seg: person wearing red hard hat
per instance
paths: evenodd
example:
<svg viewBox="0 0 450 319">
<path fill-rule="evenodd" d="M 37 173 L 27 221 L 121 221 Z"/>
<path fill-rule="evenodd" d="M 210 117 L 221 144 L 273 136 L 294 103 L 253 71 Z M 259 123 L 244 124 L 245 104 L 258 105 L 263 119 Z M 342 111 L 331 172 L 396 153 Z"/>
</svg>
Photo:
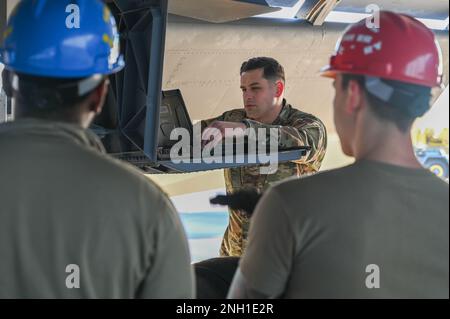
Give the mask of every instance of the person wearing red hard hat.
<svg viewBox="0 0 450 319">
<path fill-rule="evenodd" d="M 349 27 L 338 42 L 335 54 L 331 57 L 329 65 L 322 69 L 322 75 L 334 78 L 337 73 L 343 73 L 356 74 L 375 77 L 428 87 L 441 86 L 443 69 L 441 50 L 432 31 L 427 28 L 419 21 L 409 16 L 381 10 L 378 28 L 366 26 L 366 19 Z"/>
<path fill-rule="evenodd" d="M 344 153 L 355 158 L 355 164 L 298 180 L 287 181 L 272 188 L 264 194 L 255 211 L 250 228 L 248 247 L 236 273 L 229 294 L 231 298 L 449 298 L 449 189 L 447 184 L 422 167 L 415 157 L 410 132 L 414 120 L 424 114 L 430 108 L 431 88 L 441 86 L 442 76 L 441 51 L 432 32 L 418 20 L 402 14 L 380 11 L 378 28 L 370 28 L 365 20 L 350 26 L 339 41 L 328 66 L 322 70 L 322 75 L 334 79 L 334 120 Z M 274 216 L 274 209 L 280 212 Z"/>
</svg>

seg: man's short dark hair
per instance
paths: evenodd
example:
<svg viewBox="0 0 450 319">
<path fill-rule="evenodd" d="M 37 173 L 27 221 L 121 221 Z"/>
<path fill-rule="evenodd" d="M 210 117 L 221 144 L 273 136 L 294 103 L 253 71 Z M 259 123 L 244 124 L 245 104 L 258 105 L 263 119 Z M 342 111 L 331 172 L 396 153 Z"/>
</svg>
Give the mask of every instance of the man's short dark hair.
<svg viewBox="0 0 450 319">
<path fill-rule="evenodd" d="M 285 83 L 285 76 L 284 69 L 279 62 L 272 58 L 266 57 L 257 57 L 249 60 L 243 63 L 240 70 L 241 76 L 245 72 L 259 69 L 263 69 L 263 77 L 268 80 L 274 81 L 281 80 Z"/>
<path fill-rule="evenodd" d="M 83 78 L 74 78 L 68 79 L 41 77 L 19 73 L 17 74 L 19 86 L 18 91 L 14 92 L 16 99 L 16 114 L 22 117 L 47 118 L 64 118 L 65 114 L 75 111 L 74 108 L 81 103 L 90 95 L 91 91 L 81 96 L 78 95 L 77 88 L 77 84 Z M 11 96 L 12 94 L 11 82 L 14 75 L 11 72 L 4 70 L 3 76 L 3 83 L 7 83 Z"/>
<path fill-rule="evenodd" d="M 382 82 L 395 89 L 400 89 L 406 92 L 410 92 L 410 97 L 405 96 L 402 98 L 398 98 L 394 101 L 386 102 L 371 94 L 366 88 L 366 77 L 361 75 L 347 74 L 343 74 L 342 79 L 342 87 L 344 90 L 348 88 L 350 81 L 356 81 L 365 93 L 370 109 L 378 118 L 389 121 L 394 122 L 399 129 L 403 132 L 407 132 L 411 127 L 415 119 L 423 115 L 430 109 L 431 88 L 421 86 L 412 84 L 408 84 L 398 81 L 382 79 Z"/>
</svg>

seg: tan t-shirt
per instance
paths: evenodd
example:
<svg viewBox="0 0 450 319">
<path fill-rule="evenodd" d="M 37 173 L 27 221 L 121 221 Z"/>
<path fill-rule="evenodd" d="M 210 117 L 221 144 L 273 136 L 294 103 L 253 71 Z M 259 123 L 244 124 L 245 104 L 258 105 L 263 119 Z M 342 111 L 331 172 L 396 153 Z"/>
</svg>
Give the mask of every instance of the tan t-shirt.
<svg viewBox="0 0 450 319">
<path fill-rule="evenodd" d="M 249 286 L 265 295 L 293 298 L 449 298 L 449 185 L 424 169 L 410 169 L 376 162 L 360 161 L 353 165 L 302 179 L 289 181 L 276 186 L 266 193 L 258 206 L 250 227 L 249 244 L 240 266 Z"/>
<path fill-rule="evenodd" d="M 74 125 L 36 120 L 20 120 L 16 122 L 0 125 L 0 298 L 190 298 L 194 296 L 193 276 L 186 236 L 174 207 L 161 190 L 138 171 L 101 153 L 102 147 L 95 135 Z"/>
</svg>

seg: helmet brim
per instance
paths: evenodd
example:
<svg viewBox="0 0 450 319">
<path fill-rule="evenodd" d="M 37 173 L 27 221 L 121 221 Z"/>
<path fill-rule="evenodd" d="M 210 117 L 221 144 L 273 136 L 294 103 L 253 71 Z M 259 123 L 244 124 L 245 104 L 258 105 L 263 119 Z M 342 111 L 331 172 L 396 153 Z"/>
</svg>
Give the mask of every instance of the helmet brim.
<svg viewBox="0 0 450 319">
<path fill-rule="evenodd" d="M 336 71 L 329 65 L 322 67 L 319 72 L 321 77 L 323 77 L 335 79 L 336 77 Z"/>
</svg>

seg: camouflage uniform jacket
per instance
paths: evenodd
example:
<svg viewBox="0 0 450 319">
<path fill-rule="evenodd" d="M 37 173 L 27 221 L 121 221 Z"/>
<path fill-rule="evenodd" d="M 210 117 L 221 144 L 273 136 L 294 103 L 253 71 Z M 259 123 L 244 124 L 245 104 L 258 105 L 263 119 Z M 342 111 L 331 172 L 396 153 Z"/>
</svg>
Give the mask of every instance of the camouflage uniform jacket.
<svg viewBox="0 0 450 319">
<path fill-rule="evenodd" d="M 245 122 L 248 127 L 256 129 L 261 128 L 279 128 L 279 146 L 284 148 L 295 146 L 310 146 L 311 150 L 306 156 L 296 161 L 279 164 L 276 173 L 268 175 L 260 174 L 260 165 L 225 169 L 225 181 L 227 193 L 232 193 L 241 189 L 252 187 L 262 191 L 266 189 L 272 184 L 289 177 L 310 174 L 318 171 L 325 154 L 327 143 L 327 135 L 325 127 L 319 119 L 312 115 L 300 111 L 285 102 L 277 119 L 270 125 L 257 122 L 246 118 L 246 113 L 244 109 L 238 109 L 229 111 L 216 118 L 202 121 L 203 128 L 215 121 L 240 122 Z M 241 256 L 246 246 L 249 223 L 248 217 L 242 212 L 230 209 L 229 224 L 224 235 L 220 252 L 221 256 Z"/>
</svg>

